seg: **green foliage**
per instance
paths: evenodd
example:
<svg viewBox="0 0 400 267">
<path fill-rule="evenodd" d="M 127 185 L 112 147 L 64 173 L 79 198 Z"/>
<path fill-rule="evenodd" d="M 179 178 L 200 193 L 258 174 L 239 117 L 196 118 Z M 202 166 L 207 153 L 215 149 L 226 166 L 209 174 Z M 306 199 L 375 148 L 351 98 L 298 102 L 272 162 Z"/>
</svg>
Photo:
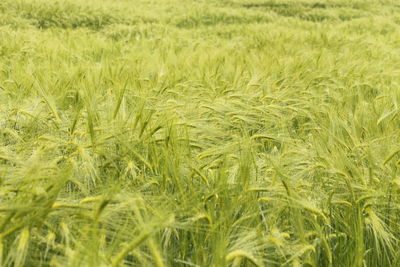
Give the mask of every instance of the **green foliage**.
<svg viewBox="0 0 400 267">
<path fill-rule="evenodd" d="M 399 112 L 399 7 L 394 1 L 236 0 L 167 0 L 163 1 L 97 0 L 4 0 L 0 7 L 0 266 L 325 266 L 396 266 L 400 265 L 399 242 L 400 235 Z"/>
</svg>

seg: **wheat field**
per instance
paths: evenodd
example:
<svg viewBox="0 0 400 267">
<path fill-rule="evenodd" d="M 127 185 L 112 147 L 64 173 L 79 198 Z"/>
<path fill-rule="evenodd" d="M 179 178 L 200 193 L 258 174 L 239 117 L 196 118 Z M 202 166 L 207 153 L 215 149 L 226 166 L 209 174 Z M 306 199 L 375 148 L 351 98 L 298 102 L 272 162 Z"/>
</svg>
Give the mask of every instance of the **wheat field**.
<svg viewBox="0 0 400 267">
<path fill-rule="evenodd" d="M 66 266 L 70 267 L 141 266 L 171 267 L 318 266 L 370 267 L 400 266 L 400 6 L 397 1 L 383 0 L 45 0 L 1 0 L 0 5 L 0 266 Z"/>
</svg>

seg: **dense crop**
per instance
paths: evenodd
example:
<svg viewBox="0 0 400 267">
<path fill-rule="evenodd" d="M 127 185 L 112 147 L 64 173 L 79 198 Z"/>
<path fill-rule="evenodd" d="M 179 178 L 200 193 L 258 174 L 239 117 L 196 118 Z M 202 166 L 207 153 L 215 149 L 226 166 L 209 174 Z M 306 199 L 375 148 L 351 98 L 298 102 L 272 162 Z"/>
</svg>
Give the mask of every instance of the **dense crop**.
<svg viewBox="0 0 400 267">
<path fill-rule="evenodd" d="M 400 206 L 400 5 L 388 0 L 157 0 L 1 0 L 0 5 L 0 266 L 330 266 L 400 266 Z"/>
</svg>

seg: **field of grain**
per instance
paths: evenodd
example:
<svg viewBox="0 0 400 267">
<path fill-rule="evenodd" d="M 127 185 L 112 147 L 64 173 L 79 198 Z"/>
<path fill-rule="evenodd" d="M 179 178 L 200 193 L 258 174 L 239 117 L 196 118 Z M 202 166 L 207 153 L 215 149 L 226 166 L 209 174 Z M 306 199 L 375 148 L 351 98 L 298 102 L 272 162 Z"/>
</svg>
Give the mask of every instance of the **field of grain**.
<svg viewBox="0 0 400 267">
<path fill-rule="evenodd" d="M 0 5 L 0 266 L 64 267 L 149 266 L 165 267 L 280 266 L 318 266 L 369 267 L 400 266 L 400 6 L 397 1 L 378 0 L 1 0 Z"/>
</svg>

